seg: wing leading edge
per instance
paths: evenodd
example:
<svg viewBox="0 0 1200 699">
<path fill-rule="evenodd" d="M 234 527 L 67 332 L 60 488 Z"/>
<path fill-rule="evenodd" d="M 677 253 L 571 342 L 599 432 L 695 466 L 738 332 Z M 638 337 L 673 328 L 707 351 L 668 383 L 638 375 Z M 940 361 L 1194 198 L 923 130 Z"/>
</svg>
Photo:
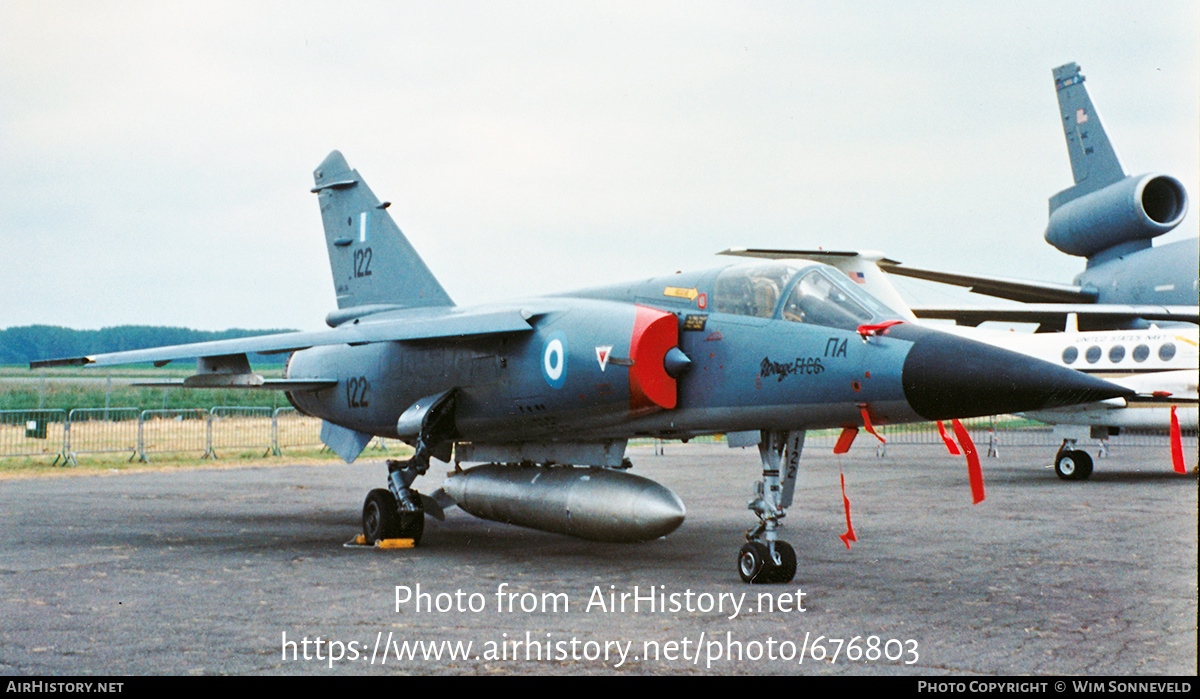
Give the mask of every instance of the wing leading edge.
<svg viewBox="0 0 1200 699">
<path fill-rule="evenodd" d="M 316 378 L 308 380 L 268 380 L 250 371 L 247 354 L 282 354 L 318 346 L 459 338 L 495 334 L 528 332 L 532 330 L 531 319 L 543 314 L 515 308 L 463 312 L 453 309 L 416 309 L 383 313 L 377 316 L 350 322 L 329 330 L 287 333 L 153 348 L 30 362 L 30 369 L 67 366 L 105 366 L 150 363 L 161 366 L 178 359 L 198 359 L 197 374 L 178 383 L 164 382 L 145 385 L 286 390 L 310 390 L 331 385 L 337 381 Z"/>
<path fill-rule="evenodd" d="M 1099 294 L 1094 290 L 1072 285 L 1049 282 L 1039 282 L 998 277 L 950 273 L 911 267 L 895 263 L 882 262 L 881 267 L 890 274 L 920 279 L 968 288 L 975 293 L 1027 303 L 1062 303 L 1095 304 Z"/>
</svg>

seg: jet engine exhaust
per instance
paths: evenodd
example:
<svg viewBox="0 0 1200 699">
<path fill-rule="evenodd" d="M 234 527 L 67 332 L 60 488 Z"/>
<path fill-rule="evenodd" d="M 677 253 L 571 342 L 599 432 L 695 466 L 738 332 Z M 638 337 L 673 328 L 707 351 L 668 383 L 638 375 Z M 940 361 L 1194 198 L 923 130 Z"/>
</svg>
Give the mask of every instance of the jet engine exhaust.
<svg viewBox="0 0 1200 699">
<path fill-rule="evenodd" d="M 678 528 L 685 518 L 685 505 L 670 489 L 654 481 L 625 472 L 591 468 L 512 466 L 489 464 L 452 474 L 443 485 L 443 490 L 464 511 L 481 518 L 595 541 L 623 543 L 641 542 L 664 536 Z"/>
</svg>

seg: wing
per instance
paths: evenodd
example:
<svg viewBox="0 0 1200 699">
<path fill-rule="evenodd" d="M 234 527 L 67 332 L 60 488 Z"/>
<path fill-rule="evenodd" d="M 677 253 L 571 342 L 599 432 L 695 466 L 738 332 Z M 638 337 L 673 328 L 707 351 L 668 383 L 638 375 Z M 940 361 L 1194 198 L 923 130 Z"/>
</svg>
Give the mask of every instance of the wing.
<svg viewBox="0 0 1200 699">
<path fill-rule="evenodd" d="M 263 389 L 276 390 L 310 390 L 335 384 L 336 380 L 316 377 L 302 380 L 267 380 L 250 370 L 248 354 L 280 354 L 320 346 L 460 338 L 494 334 L 528 332 L 532 330 L 531 320 L 546 313 L 513 307 L 465 311 L 453 308 L 413 309 L 385 312 L 348 322 L 330 330 L 276 334 L 67 358 L 34 361 L 29 364 L 31 369 L 64 366 L 106 366 L 145 363 L 161 366 L 178 359 L 197 359 L 197 373 L 181 382 L 159 382 L 145 385 Z"/>
<path fill-rule="evenodd" d="M 1114 326 L 1122 322 L 1137 319 L 1152 321 L 1187 322 L 1195 323 L 1200 322 L 1200 309 L 1195 306 L 1165 306 L 1110 304 L 1066 304 L 1030 303 L 1019 306 L 915 307 L 911 310 L 918 318 L 937 319 L 951 319 L 962 325 L 974 326 L 987 321 L 1037 323 L 1046 327 L 1063 327 L 1067 317 L 1072 314 L 1078 316 L 1080 327 L 1099 327 Z"/>
<path fill-rule="evenodd" d="M 1097 292 L 1073 285 L 1050 282 L 1039 282 L 1007 278 L 950 273 L 911 267 L 888 260 L 881 260 L 880 267 L 889 274 L 933 281 L 968 288 L 971 292 L 1027 303 L 1063 303 L 1094 304 L 1098 296 Z"/>
</svg>

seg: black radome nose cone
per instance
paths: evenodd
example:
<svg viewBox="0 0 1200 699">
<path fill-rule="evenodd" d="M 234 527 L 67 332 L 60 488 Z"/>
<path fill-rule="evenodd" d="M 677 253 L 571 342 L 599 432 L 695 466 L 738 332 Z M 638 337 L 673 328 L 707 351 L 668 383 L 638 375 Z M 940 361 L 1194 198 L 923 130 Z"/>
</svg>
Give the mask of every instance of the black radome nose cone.
<svg viewBox="0 0 1200 699">
<path fill-rule="evenodd" d="M 929 420 L 936 420 L 1015 413 L 1094 402 L 1133 394 L 1130 390 L 1080 372 L 973 340 L 907 324 L 890 329 L 887 336 L 914 342 L 902 369 L 902 382 L 906 400 L 916 413 Z"/>
</svg>

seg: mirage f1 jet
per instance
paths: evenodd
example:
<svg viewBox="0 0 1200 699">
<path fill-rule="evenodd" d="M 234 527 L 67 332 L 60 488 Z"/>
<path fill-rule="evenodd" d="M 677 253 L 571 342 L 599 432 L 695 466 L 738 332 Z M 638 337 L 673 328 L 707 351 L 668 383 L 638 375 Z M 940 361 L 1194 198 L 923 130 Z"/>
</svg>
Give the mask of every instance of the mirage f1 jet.
<svg viewBox="0 0 1200 699">
<path fill-rule="evenodd" d="M 795 575 L 796 555 L 778 533 L 792 497 L 805 431 L 1008 413 L 1095 401 L 1130 393 L 1097 378 L 910 323 L 831 267 L 816 263 L 752 262 L 498 305 L 456 307 L 363 180 L 336 151 L 314 171 L 339 308 L 327 316 L 328 329 L 35 362 L 31 366 L 124 364 L 196 358 L 197 370 L 182 386 L 281 389 L 301 412 L 323 419 L 322 441 L 350 463 L 375 435 L 404 440 L 415 449 L 411 459 L 388 462 L 387 486 L 370 491 L 362 510 L 366 539 L 421 538 L 426 511 L 435 516 L 450 503 L 485 518 L 598 540 L 639 541 L 667 535 L 683 522 L 684 506 L 669 489 L 624 471 L 626 440 L 639 437 L 686 440 L 697 435 L 725 433 L 740 445 L 759 445 L 763 475 L 750 508 L 758 518 L 737 558 L 738 571 L 746 582 L 787 582 Z M 485 464 L 452 473 L 434 497 L 412 488 L 434 458 L 447 461 Z M 266 380 L 250 368 L 249 353 L 291 353 L 282 379 Z"/>
</svg>

